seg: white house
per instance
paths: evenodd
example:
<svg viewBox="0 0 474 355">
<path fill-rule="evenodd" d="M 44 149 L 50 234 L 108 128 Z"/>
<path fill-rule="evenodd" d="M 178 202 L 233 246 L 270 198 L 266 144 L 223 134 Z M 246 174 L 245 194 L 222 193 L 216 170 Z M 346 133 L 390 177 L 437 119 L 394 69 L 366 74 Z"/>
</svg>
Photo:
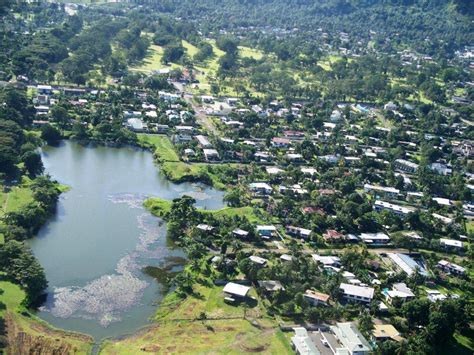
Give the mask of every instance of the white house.
<svg viewBox="0 0 474 355">
<path fill-rule="evenodd" d="M 409 287 L 404 283 L 396 283 L 392 286 L 392 290 L 388 290 L 388 289 L 383 292 L 387 300 L 390 304 L 392 303 L 394 299 L 400 299 L 404 301 L 412 299 L 416 296 L 415 295 Z"/>
<path fill-rule="evenodd" d="M 365 184 L 364 187 L 364 191 L 367 193 L 373 193 L 377 196 L 381 195 L 390 198 L 395 198 L 400 194 L 400 190 L 392 187 L 387 187 L 375 185 Z"/>
<path fill-rule="evenodd" d="M 404 217 L 410 213 L 414 211 L 414 209 L 387 202 L 380 200 L 376 200 L 374 204 L 373 209 L 378 212 L 385 210 L 389 211 L 401 217 Z"/>
<path fill-rule="evenodd" d="M 437 265 L 437 267 L 447 273 L 455 275 L 463 275 L 467 272 L 465 268 L 458 265 L 450 262 L 446 260 L 440 260 Z"/>
<path fill-rule="evenodd" d="M 268 195 L 270 195 L 273 191 L 272 187 L 268 184 L 263 182 L 257 182 L 249 184 L 249 188 L 251 192 L 259 194 Z"/>
<path fill-rule="evenodd" d="M 378 233 L 362 233 L 357 237 L 366 244 L 375 245 L 381 245 L 386 244 L 390 242 L 390 238 L 387 234 L 380 232 L 376 232 Z"/>
<path fill-rule="evenodd" d="M 224 293 L 233 296 L 241 298 L 245 298 L 250 290 L 250 287 L 231 282 L 230 282 L 225 285 L 225 286 L 223 290 Z"/>
<path fill-rule="evenodd" d="M 374 296 L 374 289 L 369 287 L 352 285 L 352 284 L 341 283 L 340 288 L 343 298 L 349 301 L 359 302 L 366 303 L 370 303 Z"/>
<path fill-rule="evenodd" d="M 320 355 L 320 353 L 313 342 L 306 329 L 302 327 L 296 327 L 292 329 L 295 331 L 295 335 L 291 339 L 292 346 L 294 350 L 297 355 Z"/>
<path fill-rule="evenodd" d="M 330 326 L 331 330 L 334 334 L 341 345 L 341 347 L 334 349 L 332 353 L 340 355 L 344 354 L 353 355 L 367 355 L 372 353 L 372 349 L 370 345 L 363 335 L 361 334 L 354 322 L 345 322 L 343 323 L 336 323 L 336 326 Z"/>
<path fill-rule="evenodd" d="M 395 168 L 405 172 L 412 173 L 416 173 L 419 167 L 419 165 L 410 161 L 402 159 L 396 159 L 394 163 Z"/>
<path fill-rule="evenodd" d="M 306 239 L 309 238 L 312 232 L 311 230 L 299 227 L 291 226 L 286 226 L 286 230 L 287 234 L 292 235 L 290 236 L 298 237 Z"/>
<path fill-rule="evenodd" d="M 440 245 L 448 249 L 456 251 L 462 251 L 464 248 L 463 242 L 456 240 L 444 238 L 441 238 L 440 241 Z"/>
</svg>

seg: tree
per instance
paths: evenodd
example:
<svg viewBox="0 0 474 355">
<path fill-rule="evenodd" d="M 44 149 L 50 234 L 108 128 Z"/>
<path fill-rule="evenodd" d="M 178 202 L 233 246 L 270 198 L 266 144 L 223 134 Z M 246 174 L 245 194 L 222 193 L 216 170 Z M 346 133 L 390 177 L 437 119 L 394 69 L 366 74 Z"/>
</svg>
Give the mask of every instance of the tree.
<svg viewBox="0 0 474 355">
<path fill-rule="evenodd" d="M 41 155 L 36 151 L 27 151 L 22 157 L 22 161 L 24 162 L 26 170 L 31 177 L 34 177 L 43 173 L 44 169 L 43 163 L 42 162 Z"/>
<path fill-rule="evenodd" d="M 30 304 L 47 288 L 47 282 L 43 268 L 41 266 L 35 258 L 30 250 L 24 243 L 13 240 L 9 240 L 0 246 L 0 267 L 6 274 L 6 275 L 25 289 L 27 293 L 27 303 Z"/>
<path fill-rule="evenodd" d="M 165 49 L 161 60 L 163 64 L 168 64 L 169 62 L 173 62 L 175 63 L 179 61 L 183 56 L 185 52 L 185 51 L 184 47 L 180 44 L 176 44 L 166 47 Z"/>
<path fill-rule="evenodd" d="M 62 139 L 60 131 L 48 123 L 47 125 L 43 126 L 41 130 L 41 138 L 46 141 L 49 145 L 55 145 Z"/>
<path fill-rule="evenodd" d="M 59 126 L 64 129 L 67 125 L 69 123 L 70 119 L 68 112 L 64 107 L 57 105 L 56 105 L 52 107 L 51 111 L 51 115 L 52 121 L 58 123 Z"/>
<path fill-rule="evenodd" d="M 370 338 L 373 330 L 374 330 L 374 323 L 373 318 L 368 311 L 363 311 L 360 316 L 359 319 L 358 327 L 361 332 L 366 338 Z"/>
</svg>

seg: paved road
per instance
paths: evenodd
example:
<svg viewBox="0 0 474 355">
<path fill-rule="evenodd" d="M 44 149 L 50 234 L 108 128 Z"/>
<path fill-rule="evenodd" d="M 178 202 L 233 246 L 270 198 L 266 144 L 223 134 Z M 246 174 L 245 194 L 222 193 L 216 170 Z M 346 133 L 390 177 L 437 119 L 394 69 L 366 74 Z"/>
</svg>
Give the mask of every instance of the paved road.
<svg viewBox="0 0 474 355">
<path fill-rule="evenodd" d="M 193 95 L 185 92 L 185 86 L 180 83 L 174 82 L 173 84 L 178 91 L 182 94 L 184 93 L 183 97 L 192 107 L 196 114 L 196 119 L 199 125 L 200 125 L 209 133 L 218 136 L 219 134 L 210 117 L 208 117 L 204 110 L 204 107 L 195 103 L 193 100 Z"/>
</svg>

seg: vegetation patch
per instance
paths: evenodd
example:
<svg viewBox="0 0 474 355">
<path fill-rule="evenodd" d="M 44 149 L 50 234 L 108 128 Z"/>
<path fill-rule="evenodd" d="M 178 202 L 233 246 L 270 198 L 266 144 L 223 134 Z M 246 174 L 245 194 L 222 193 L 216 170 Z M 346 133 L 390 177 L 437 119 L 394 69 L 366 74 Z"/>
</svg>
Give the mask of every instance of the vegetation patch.
<svg viewBox="0 0 474 355">
<path fill-rule="evenodd" d="M 161 305 L 156 318 L 157 324 L 136 335 L 115 341 L 106 341 L 101 350 L 101 354 L 123 354 L 153 352 L 174 353 L 210 353 L 237 354 L 258 352 L 266 354 L 291 354 L 291 349 L 286 339 L 277 328 L 275 322 L 266 316 L 258 306 L 251 308 L 238 307 L 225 304 L 222 292 L 222 287 L 197 285 L 194 294 L 182 300 L 173 293 L 167 296 Z M 256 296 L 255 292 L 252 296 Z"/>
</svg>

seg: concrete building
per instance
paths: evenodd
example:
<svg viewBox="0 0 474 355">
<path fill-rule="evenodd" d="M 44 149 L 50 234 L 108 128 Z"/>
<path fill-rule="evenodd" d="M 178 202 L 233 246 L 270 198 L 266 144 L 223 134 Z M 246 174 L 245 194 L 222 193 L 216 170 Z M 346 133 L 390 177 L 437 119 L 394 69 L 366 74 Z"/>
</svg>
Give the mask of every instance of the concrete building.
<svg viewBox="0 0 474 355">
<path fill-rule="evenodd" d="M 330 327 L 332 331 L 335 335 L 337 339 L 340 343 L 341 347 L 333 350 L 334 354 L 340 355 L 344 354 L 355 355 L 367 355 L 371 353 L 372 349 L 370 345 L 363 335 L 359 331 L 356 326 L 354 322 L 346 322 L 342 323 L 336 323 L 336 325 Z"/>
<path fill-rule="evenodd" d="M 374 296 L 374 289 L 369 287 L 352 285 L 352 284 L 341 283 L 340 288 L 343 298 L 348 301 L 366 303 L 370 303 Z"/>
</svg>

